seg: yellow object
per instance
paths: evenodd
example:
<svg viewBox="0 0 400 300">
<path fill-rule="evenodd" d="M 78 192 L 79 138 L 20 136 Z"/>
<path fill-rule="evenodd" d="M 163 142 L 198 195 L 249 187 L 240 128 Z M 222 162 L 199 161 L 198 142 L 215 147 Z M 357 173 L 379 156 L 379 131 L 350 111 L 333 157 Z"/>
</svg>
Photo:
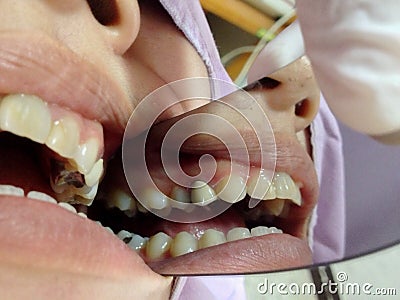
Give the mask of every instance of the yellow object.
<svg viewBox="0 0 400 300">
<path fill-rule="evenodd" d="M 259 11 L 251 6 L 239 0 L 200 0 L 202 6 L 205 10 L 214 14 L 249 33 L 259 37 L 260 32 L 264 32 L 274 24 L 275 20 L 264 14 Z"/>
</svg>

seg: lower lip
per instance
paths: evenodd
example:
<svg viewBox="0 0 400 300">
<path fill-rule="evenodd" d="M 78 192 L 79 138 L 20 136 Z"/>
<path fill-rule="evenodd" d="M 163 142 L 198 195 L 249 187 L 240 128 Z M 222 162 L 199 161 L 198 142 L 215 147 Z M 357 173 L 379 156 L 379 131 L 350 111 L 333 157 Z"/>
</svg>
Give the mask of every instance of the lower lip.
<svg viewBox="0 0 400 300">
<path fill-rule="evenodd" d="M 0 196 L 0 241 L 0 251 L 2 260 L 10 263 L 14 262 L 24 266 L 38 266 L 47 269 L 57 269 L 69 272 L 81 272 L 87 275 L 102 276 L 106 274 L 112 278 L 121 278 L 133 272 L 137 274 L 148 274 L 150 269 L 139 256 L 116 237 L 90 220 L 82 218 L 52 204 L 33 200 L 22 197 L 6 196 Z M 204 249 L 185 255 L 149 264 L 153 271 L 166 275 L 212 274 L 261 272 L 299 267 L 311 264 L 311 252 L 306 242 L 286 234 L 271 234 L 232 242 Z"/>
</svg>

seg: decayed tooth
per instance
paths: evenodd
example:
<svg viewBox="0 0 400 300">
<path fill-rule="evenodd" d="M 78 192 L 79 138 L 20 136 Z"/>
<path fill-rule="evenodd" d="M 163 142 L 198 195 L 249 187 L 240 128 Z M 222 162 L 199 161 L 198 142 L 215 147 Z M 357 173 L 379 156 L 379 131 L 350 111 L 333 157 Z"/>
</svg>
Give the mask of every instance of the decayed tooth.
<svg viewBox="0 0 400 300">
<path fill-rule="evenodd" d="M 0 128 L 3 130 L 8 131 L 20 136 L 28 138 L 36 142 L 44 144 L 50 132 L 51 126 L 51 114 L 46 102 L 37 97 L 32 95 L 15 94 L 13 95 L 9 95 L 3 98 L 0 107 Z"/>
<path fill-rule="evenodd" d="M 116 188 L 111 191 L 106 195 L 107 199 L 106 200 L 107 206 L 112 207 L 116 207 L 120 209 L 122 211 L 128 211 L 132 213 L 133 214 L 135 214 L 137 210 L 136 201 L 128 194 L 124 191 L 120 189 Z"/>
<path fill-rule="evenodd" d="M 271 228 L 264 226 L 259 226 L 251 229 L 251 234 L 253 237 L 265 235 L 273 233 L 282 233 L 282 230 L 278 229 L 275 227 L 271 227 Z"/>
<path fill-rule="evenodd" d="M 0 194 L 3 195 L 21 196 L 24 196 L 24 190 L 21 188 L 10 185 L 0 185 Z"/>
<path fill-rule="evenodd" d="M 62 156 L 66 158 L 72 158 L 79 144 L 80 134 L 80 130 L 79 125 L 73 118 L 69 117 L 64 117 L 64 118 L 57 120 L 53 123 L 51 128 L 50 133 L 45 143 L 48 147 Z"/>
<path fill-rule="evenodd" d="M 170 249 L 170 255 L 174 257 L 196 251 L 198 248 L 198 243 L 194 236 L 191 234 L 187 232 L 183 231 L 184 232 L 179 232 L 174 238 L 171 244 Z"/>
<path fill-rule="evenodd" d="M 227 240 L 229 241 L 233 241 L 242 239 L 246 238 L 251 237 L 251 234 L 248 228 L 242 227 L 238 227 L 231 229 L 227 234 Z"/>
<path fill-rule="evenodd" d="M 97 183 L 99 182 L 104 170 L 103 161 L 103 159 L 99 159 L 94 165 L 92 169 L 88 174 L 84 175 L 84 179 L 87 186 L 93 186 Z"/>
<path fill-rule="evenodd" d="M 44 193 L 36 191 L 30 191 L 27 195 L 28 198 L 39 200 L 50 203 L 57 204 L 57 201 L 52 197 Z"/>
<path fill-rule="evenodd" d="M 161 231 L 150 238 L 147 243 L 146 248 L 146 255 L 150 260 L 154 260 L 160 258 L 166 253 L 169 251 L 172 240 L 171 237 Z"/>
<path fill-rule="evenodd" d="M 276 191 L 276 198 L 284 199 L 288 199 L 292 200 L 295 204 L 300 205 L 301 205 L 301 195 L 300 191 L 298 187 L 290 176 L 286 173 L 282 172 L 277 172 L 279 173 L 276 173 L 273 180 L 275 189 Z"/>
<path fill-rule="evenodd" d="M 226 239 L 224 233 L 216 230 L 214 229 L 207 229 L 204 233 L 200 238 L 198 244 L 200 249 L 225 243 Z"/>
<path fill-rule="evenodd" d="M 76 166 L 79 172 L 85 175 L 89 173 L 92 169 L 98 158 L 99 150 L 99 143 L 95 138 L 91 138 L 84 143 L 79 145 L 78 144 L 78 149 L 75 153 L 73 159 L 69 161 L 71 164 Z"/>
<path fill-rule="evenodd" d="M 157 209 L 160 210 L 168 206 L 168 199 L 166 195 L 165 195 L 161 192 L 155 189 L 151 188 L 147 188 L 141 193 L 141 197 L 140 199 L 146 207 L 153 209 Z"/>
<path fill-rule="evenodd" d="M 263 208 L 265 208 L 268 212 L 271 215 L 275 216 L 279 216 L 282 214 L 285 204 L 286 200 L 280 199 L 274 199 L 276 200 L 265 201 L 263 204 Z"/>
<path fill-rule="evenodd" d="M 251 176 L 248 181 L 247 188 L 247 193 L 248 193 L 250 197 L 257 199 L 265 200 L 270 199 L 275 199 L 276 197 L 274 186 L 271 181 L 269 177 L 264 170 L 260 170 L 260 173 L 256 175 Z"/>
<path fill-rule="evenodd" d="M 244 199 L 246 195 L 246 189 L 245 180 L 241 177 L 237 175 L 230 175 L 232 176 L 227 176 L 222 179 L 215 187 L 215 191 L 218 197 L 225 202 L 234 203 Z"/>
<path fill-rule="evenodd" d="M 201 206 L 207 205 L 216 200 L 217 198 L 214 190 L 206 183 L 202 181 L 195 181 L 191 186 L 191 202 L 197 204 Z"/>
<path fill-rule="evenodd" d="M 70 204 L 68 203 L 63 202 L 59 202 L 58 205 L 63 208 L 71 212 L 77 213 L 76 209 Z"/>
</svg>

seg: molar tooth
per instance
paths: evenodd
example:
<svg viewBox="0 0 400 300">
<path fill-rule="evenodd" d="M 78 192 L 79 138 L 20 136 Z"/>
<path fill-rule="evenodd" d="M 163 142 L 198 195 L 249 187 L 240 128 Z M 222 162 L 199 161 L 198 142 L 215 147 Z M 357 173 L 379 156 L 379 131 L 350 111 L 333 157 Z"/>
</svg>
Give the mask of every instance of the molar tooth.
<svg viewBox="0 0 400 300">
<path fill-rule="evenodd" d="M 32 95 L 15 94 L 13 95 L 9 95 L 3 98 L 0 107 L 0 128 L 20 136 L 28 138 L 36 142 L 44 144 L 50 132 L 51 126 L 51 114 L 46 102 L 37 97 Z"/>
<path fill-rule="evenodd" d="M 74 157 L 70 162 L 71 164 L 75 165 L 80 173 L 85 175 L 89 173 L 98 159 L 99 149 L 99 143 L 95 138 L 91 138 L 82 144 L 78 145 L 78 150 L 75 152 Z"/>
<path fill-rule="evenodd" d="M 146 248 L 146 255 L 150 260 L 154 260 L 160 258 L 166 253 L 169 251 L 172 240 L 171 237 L 166 234 L 162 232 L 159 232 L 151 237 L 148 242 Z"/>
<path fill-rule="evenodd" d="M 301 204 L 301 195 L 298 187 L 295 183 L 291 177 L 291 176 L 286 173 L 282 172 L 277 172 L 275 175 L 273 180 L 276 192 L 276 198 L 285 199 L 290 199 L 296 204 L 300 206 Z"/>
<path fill-rule="evenodd" d="M 72 158 L 79 144 L 80 134 L 79 135 L 80 129 L 78 124 L 73 118 L 67 117 L 63 118 L 55 121 L 52 126 L 48 137 L 45 143 L 48 147 L 62 156 L 66 158 Z"/>
<path fill-rule="evenodd" d="M 211 203 L 217 199 L 215 192 L 208 184 L 202 181 L 194 181 L 192 185 L 191 186 L 191 202 L 203 206 L 207 205 Z"/>
<path fill-rule="evenodd" d="M 0 195 L 5 195 L 20 196 L 24 197 L 24 191 L 22 188 L 13 186 L 11 185 L 0 185 Z"/>
<path fill-rule="evenodd" d="M 249 229 L 244 227 L 238 227 L 231 229 L 227 234 L 227 240 L 229 241 L 233 241 L 251 237 L 251 235 Z"/>
<path fill-rule="evenodd" d="M 198 248 L 198 243 L 194 236 L 188 232 L 182 231 L 177 234 L 174 238 L 171 244 L 170 251 L 171 256 L 175 257 L 178 256 L 192 252 L 196 251 Z"/>
<path fill-rule="evenodd" d="M 27 195 L 28 198 L 39 200 L 50 203 L 57 204 L 57 201 L 52 197 L 51 196 L 41 192 L 35 191 L 30 191 Z"/>
<path fill-rule="evenodd" d="M 285 205 L 286 200 L 280 199 L 276 199 L 274 200 L 264 201 L 263 204 L 263 208 L 265 208 L 268 212 L 270 214 L 274 216 L 280 216 L 283 211 L 283 209 Z"/>
<path fill-rule="evenodd" d="M 251 229 L 251 234 L 253 237 L 265 235 L 273 233 L 282 233 L 282 230 L 278 229 L 275 227 L 271 227 L 271 228 L 264 226 L 259 226 Z"/>
<path fill-rule="evenodd" d="M 246 189 L 245 180 L 241 177 L 237 175 L 230 175 L 232 176 L 227 176 L 222 179 L 216 186 L 215 191 L 218 197 L 222 200 L 229 203 L 234 203 L 244 199 L 246 195 Z"/>
<path fill-rule="evenodd" d="M 165 195 L 161 192 L 155 189 L 151 188 L 146 188 L 142 193 L 140 199 L 146 207 L 153 209 L 157 209 L 160 210 L 168 206 L 168 199 L 166 195 Z"/>
<path fill-rule="evenodd" d="M 92 186 L 99 182 L 104 170 L 103 161 L 103 159 L 99 159 L 94 165 L 90 172 L 88 174 L 84 175 L 84 177 L 86 185 L 91 186 Z"/>
<path fill-rule="evenodd" d="M 226 239 L 224 233 L 216 230 L 214 229 L 207 229 L 204 233 L 200 238 L 198 243 L 199 249 L 201 249 L 212 246 L 222 244 L 226 242 Z"/>
<path fill-rule="evenodd" d="M 247 187 L 247 192 L 251 198 L 266 200 L 269 199 L 275 199 L 276 197 L 274 185 L 272 183 L 269 177 L 264 171 L 265 170 L 260 170 L 258 176 L 256 175 L 251 176 L 248 182 Z"/>
<path fill-rule="evenodd" d="M 59 202 L 58 205 L 63 208 L 67 210 L 72 212 L 77 213 L 76 209 L 70 204 L 65 202 Z"/>
</svg>

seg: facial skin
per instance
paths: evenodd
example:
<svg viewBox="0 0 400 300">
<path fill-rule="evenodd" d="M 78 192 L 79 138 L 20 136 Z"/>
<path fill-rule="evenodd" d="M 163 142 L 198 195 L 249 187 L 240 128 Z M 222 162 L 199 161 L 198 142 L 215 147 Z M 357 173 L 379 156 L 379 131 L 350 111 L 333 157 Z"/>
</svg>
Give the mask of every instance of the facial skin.
<svg viewBox="0 0 400 300">
<path fill-rule="evenodd" d="M 106 162 L 120 145 L 125 126 L 133 109 L 148 93 L 165 84 L 179 79 L 209 75 L 202 60 L 192 46 L 155 1 L 143 1 L 140 14 L 138 4 L 131 0 L 116 1 L 115 18 L 105 19 L 100 2 L 91 1 L 92 10 L 87 1 L 45 1 L 41 0 L 23 1 L 2 0 L 0 6 L 0 96 L 23 93 L 37 96 L 52 107 L 62 108 L 79 116 L 80 124 L 88 124 L 94 138 L 104 137 L 103 157 Z M 4 299 L 25 299 L 32 294 L 41 299 L 113 299 L 168 299 L 173 278 L 161 276 L 149 268 L 139 256 L 114 236 L 93 222 L 74 215 L 56 205 L 24 198 L 4 195 L 0 198 L 0 288 Z M 300 181 L 310 182 L 301 191 L 306 204 L 291 211 L 293 216 L 289 221 L 281 221 L 281 227 L 305 240 L 307 224 L 317 197 L 316 177 L 309 159 L 296 139 L 309 125 L 317 110 L 319 93 L 307 61 L 303 59 L 270 76 L 281 84 L 273 89 L 264 86 L 251 91 L 267 113 L 276 137 L 278 148 L 278 168 L 284 170 Z M 310 252 L 302 241 L 284 235 L 274 238 L 257 237 L 251 247 L 239 241 L 225 248 L 220 246 L 199 251 L 197 256 L 182 256 L 182 260 L 172 259 L 170 263 L 152 267 L 159 273 L 186 273 L 189 269 L 197 273 L 210 272 L 202 257 L 214 258 L 213 268 L 226 270 L 224 256 L 236 262 L 229 271 L 256 271 L 311 264 Z M 26 195 L 30 189 L 54 195 L 49 183 L 49 167 L 38 165 L 37 157 L 31 156 L 35 145 L 1 132 L 2 146 L 0 157 L 0 184 L 10 184 L 24 188 Z M 199 101 L 173 107 L 162 115 L 160 128 L 167 127 L 169 122 L 175 122 L 181 113 L 205 111 L 211 113 L 218 111 L 218 107 L 212 104 L 199 108 Z M 295 105 L 304 99 L 308 99 L 307 109 L 296 115 Z M 244 253 L 253 252 L 253 257 L 238 261 L 238 248 Z M 296 244 L 288 258 L 285 254 L 288 244 Z M 42 146 L 38 148 L 43 157 L 49 156 Z M 194 152 L 189 143 L 186 152 Z M 188 269 L 179 269 L 178 265 L 187 265 Z M 227 161 L 220 159 L 221 169 Z"/>
</svg>

